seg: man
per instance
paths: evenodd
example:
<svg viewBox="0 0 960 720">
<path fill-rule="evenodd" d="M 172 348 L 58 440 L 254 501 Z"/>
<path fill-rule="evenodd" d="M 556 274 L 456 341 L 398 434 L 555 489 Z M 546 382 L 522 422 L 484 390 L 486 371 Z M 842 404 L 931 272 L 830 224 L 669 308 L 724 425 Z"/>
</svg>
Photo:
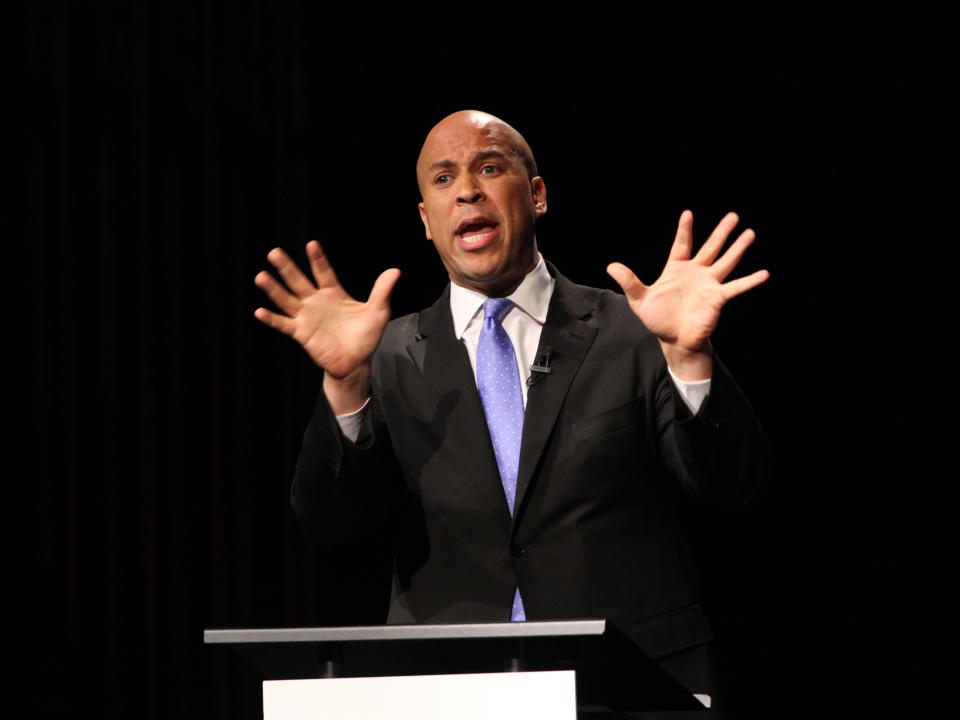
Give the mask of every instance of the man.
<svg viewBox="0 0 960 720">
<path fill-rule="evenodd" d="M 267 255 L 287 286 L 262 271 L 255 280 L 282 312 L 257 308 L 256 318 L 296 339 L 324 371 L 323 392 L 307 432 L 292 489 L 292 504 L 305 528 L 322 542 L 335 543 L 378 527 L 390 527 L 396 559 L 389 622 L 438 622 L 607 617 L 696 692 L 704 689 L 702 649 L 712 636 L 700 607 L 689 554 L 676 522 L 675 507 L 683 497 L 719 502 L 741 502 L 753 492 L 766 462 L 766 447 L 750 407 L 712 352 L 709 341 L 725 301 L 767 280 L 766 270 L 724 283 L 755 236 L 747 229 L 721 254 L 738 218 L 729 213 L 692 258 L 692 213 L 684 212 L 664 272 L 649 288 L 619 262 L 607 267 L 626 295 L 574 285 L 539 256 L 535 220 L 546 212 L 546 189 L 527 143 L 513 127 L 485 113 L 463 110 L 442 120 L 426 137 L 417 165 L 421 220 L 452 281 L 432 308 L 389 322 L 388 298 L 400 272 L 392 268 L 379 276 L 365 304 L 345 294 L 317 242 L 307 244 L 314 286 L 278 247 Z"/>
</svg>

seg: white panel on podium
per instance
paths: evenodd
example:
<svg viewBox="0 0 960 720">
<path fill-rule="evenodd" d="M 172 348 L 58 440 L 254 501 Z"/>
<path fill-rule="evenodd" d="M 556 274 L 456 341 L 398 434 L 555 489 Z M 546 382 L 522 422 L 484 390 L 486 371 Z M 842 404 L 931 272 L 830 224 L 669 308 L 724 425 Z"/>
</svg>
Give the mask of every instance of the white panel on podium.
<svg viewBox="0 0 960 720">
<path fill-rule="evenodd" d="M 500 720 L 576 720 L 575 672 L 560 671 L 356 678 L 345 678 L 263 681 L 264 720 L 450 720 L 489 720 L 494 717 Z"/>
</svg>

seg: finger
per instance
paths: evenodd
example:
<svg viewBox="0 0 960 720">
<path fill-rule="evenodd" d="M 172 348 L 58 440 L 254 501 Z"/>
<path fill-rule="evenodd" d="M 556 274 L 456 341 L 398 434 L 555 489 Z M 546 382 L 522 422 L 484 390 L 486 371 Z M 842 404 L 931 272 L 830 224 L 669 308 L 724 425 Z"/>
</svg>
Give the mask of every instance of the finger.
<svg viewBox="0 0 960 720">
<path fill-rule="evenodd" d="M 692 249 L 693 238 L 692 234 L 693 220 L 693 213 L 689 210 L 685 210 L 681 215 L 678 225 L 676 236 L 669 255 L 668 262 L 674 260 L 689 260 Z"/>
<path fill-rule="evenodd" d="M 759 270 L 747 276 L 726 283 L 721 286 L 723 291 L 724 301 L 729 300 L 765 282 L 771 276 L 767 270 Z"/>
<path fill-rule="evenodd" d="M 263 290 L 275 305 L 286 314 L 291 316 L 296 314 L 300 310 L 301 304 L 300 299 L 289 292 L 269 273 L 265 271 L 262 271 L 255 276 L 254 282 L 256 286 Z"/>
<path fill-rule="evenodd" d="M 296 323 L 290 318 L 270 311 L 262 307 L 254 310 L 254 315 L 259 321 L 290 336 L 294 334 Z"/>
<path fill-rule="evenodd" d="M 742 258 L 748 247 L 752 244 L 756 237 L 755 232 L 751 229 L 746 229 L 736 240 L 711 267 L 711 271 L 716 279 L 721 281 L 729 275 Z"/>
<path fill-rule="evenodd" d="M 275 248 L 267 254 L 267 259 L 278 271 L 289 289 L 300 298 L 314 293 L 316 289 L 299 268 L 281 248 Z"/>
<path fill-rule="evenodd" d="M 694 259 L 697 262 L 704 265 L 710 265 L 719 254 L 731 233 L 739 222 L 739 218 L 737 214 L 733 212 L 729 212 L 720 222 L 697 253 Z"/>
<path fill-rule="evenodd" d="M 323 250 L 319 242 L 312 240 L 307 244 L 306 249 L 313 276 L 318 288 L 322 288 L 338 286 L 339 282 L 330 262 Z"/>
<path fill-rule="evenodd" d="M 377 307 L 389 307 L 389 298 L 395 285 L 401 274 L 400 270 L 396 268 L 392 268 L 382 272 L 375 282 L 368 299 L 368 303 Z"/>
<path fill-rule="evenodd" d="M 615 262 L 608 265 L 607 272 L 620 286 L 627 298 L 632 301 L 641 300 L 647 289 L 647 288 L 628 267 L 619 262 Z"/>
</svg>

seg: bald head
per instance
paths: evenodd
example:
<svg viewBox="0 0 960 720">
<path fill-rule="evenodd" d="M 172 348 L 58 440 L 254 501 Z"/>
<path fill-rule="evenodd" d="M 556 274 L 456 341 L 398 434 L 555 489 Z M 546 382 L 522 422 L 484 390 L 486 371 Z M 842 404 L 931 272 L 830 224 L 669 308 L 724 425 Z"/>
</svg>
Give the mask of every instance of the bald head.
<svg viewBox="0 0 960 720">
<path fill-rule="evenodd" d="M 445 118 L 432 129 L 424 142 L 417 164 L 418 182 L 422 199 L 419 210 L 427 238 L 432 241 L 453 282 L 491 297 L 505 297 L 533 269 L 538 257 L 535 233 L 535 221 L 546 212 L 546 189 L 542 178 L 538 176 L 530 148 L 518 132 L 499 118 L 477 111 L 460 111 Z"/>
<path fill-rule="evenodd" d="M 458 137 L 468 138 L 479 132 L 489 137 L 491 141 L 518 159 L 526 169 L 529 179 L 538 175 L 537 167 L 531 150 L 527 142 L 517 130 L 502 120 L 485 112 L 473 110 L 461 110 L 447 116 L 434 126 L 428 134 L 423 144 L 417 164 L 417 180 L 422 194 L 424 178 L 442 158 L 438 160 L 434 152 L 438 145 L 446 145 L 457 142 Z"/>
</svg>

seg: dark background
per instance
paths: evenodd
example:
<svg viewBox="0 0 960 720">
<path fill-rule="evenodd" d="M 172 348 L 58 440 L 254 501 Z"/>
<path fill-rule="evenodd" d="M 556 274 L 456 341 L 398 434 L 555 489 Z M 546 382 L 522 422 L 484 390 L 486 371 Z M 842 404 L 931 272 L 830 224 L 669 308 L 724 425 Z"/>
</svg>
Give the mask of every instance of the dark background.
<svg viewBox="0 0 960 720">
<path fill-rule="evenodd" d="M 694 209 L 698 240 L 731 208 L 759 235 L 741 270 L 770 269 L 773 279 L 727 308 L 714 345 L 755 404 L 778 459 L 776 479 L 750 511 L 689 517 L 735 705 L 744 712 L 781 717 L 837 703 L 860 710 L 917 706 L 928 661 L 915 644 L 927 605 L 924 527 L 927 430 L 923 423 L 925 329 L 915 324 L 905 283 L 926 261 L 924 184 L 940 161 L 931 133 L 942 86 L 935 17 L 871 5 L 780 4 L 757 15 L 716 2 L 706 11 L 679 3 L 626 16 L 596 4 L 563 11 L 547 4 L 434 11 L 250 0 L 235 3 L 35 2 L 19 14 L 8 49 L 12 212 L 9 317 L 17 331 L 6 355 L 25 367 L 6 373 L 14 411 L 8 500 L 10 616 L 23 674 L 55 684 L 32 698 L 36 714 L 67 714 L 89 705 L 105 717 L 256 717 L 257 679 L 228 654 L 202 646 L 202 628 L 379 622 L 384 611 L 383 560 L 371 546 L 321 554 L 309 549 L 288 508 L 289 480 L 321 377 L 298 346 L 253 319 L 262 298 L 252 282 L 270 248 L 281 244 L 302 261 L 305 241 L 321 239 L 348 291 L 363 299 L 379 271 L 394 265 L 404 270 L 392 304 L 396 316 L 433 302 L 446 278 L 418 219 L 414 164 L 424 135 L 439 118 L 465 106 L 487 110 L 515 125 L 531 143 L 548 187 L 550 210 L 537 231 L 542 252 L 576 282 L 610 287 L 604 266 L 619 259 L 652 282 L 664 260 L 681 210 Z"/>
</svg>

